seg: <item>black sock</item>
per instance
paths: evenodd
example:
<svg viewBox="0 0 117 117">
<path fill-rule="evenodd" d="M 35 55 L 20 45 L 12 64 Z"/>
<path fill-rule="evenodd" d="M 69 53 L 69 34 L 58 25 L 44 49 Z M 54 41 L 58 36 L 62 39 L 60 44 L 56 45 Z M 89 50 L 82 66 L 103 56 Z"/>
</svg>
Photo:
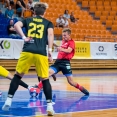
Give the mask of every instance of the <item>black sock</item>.
<svg viewBox="0 0 117 117">
<path fill-rule="evenodd" d="M 28 85 L 24 82 L 21 80 L 19 85 L 20 85 L 25 88 L 27 89 L 28 87 Z M 7 78 L 7 79 L 12 80 L 11 78 Z"/>
<path fill-rule="evenodd" d="M 17 90 L 20 83 L 21 77 L 19 75 L 15 74 L 10 84 L 9 90 L 8 93 L 8 97 L 12 98 L 14 95 L 16 91 Z"/>
<path fill-rule="evenodd" d="M 49 79 L 42 81 L 43 85 L 43 89 L 46 99 L 48 102 L 49 104 L 49 100 L 51 103 L 52 97 L 52 90 L 51 85 L 49 81 Z"/>
<path fill-rule="evenodd" d="M 40 77 L 38 75 L 38 80 L 40 83 Z"/>
<path fill-rule="evenodd" d="M 24 82 L 21 80 L 20 79 L 20 84 L 18 85 L 22 85 L 21 86 L 27 89 L 28 87 L 28 85 Z"/>
</svg>

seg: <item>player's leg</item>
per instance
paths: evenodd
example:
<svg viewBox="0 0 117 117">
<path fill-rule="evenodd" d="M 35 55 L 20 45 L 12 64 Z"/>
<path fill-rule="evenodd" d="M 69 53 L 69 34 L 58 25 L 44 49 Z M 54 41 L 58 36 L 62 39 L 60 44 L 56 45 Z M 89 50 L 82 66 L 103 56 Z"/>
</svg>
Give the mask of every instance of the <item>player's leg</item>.
<svg viewBox="0 0 117 117">
<path fill-rule="evenodd" d="M 49 77 L 52 76 L 54 80 L 55 81 L 56 81 L 56 77 L 55 74 L 59 72 L 59 67 L 55 64 L 54 64 L 50 66 L 49 71 Z M 44 88 L 43 87 L 43 85 L 41 81 L 40 82 L 40 77 L 38 75 L 38 82 L 39 80 L 38 87 L 40 89 Z"/>
<path fill-rule="evenodd" d="M 30 86 L 24 82 L 25 81 L 20 80 L 20 84 L 19 85 L 29 90 L 33 88 L 34 87 Z M 9 72 L 8 76 L 5 78 L 12 80 L 13 76 L 13 75 Z"/>
<path fill-rule="evenodd" d="M 74 81 L 72 76 L 70 75 L 65 76 L 67 77 L 68 83 L 72 86 L 73 86 L 78 89 L 83 93 L 86 95 L 89 95 L 89 93 L 84 87 L 79 85 L 78 83 Z"/>
<path fill-rule="evenodd" d="M 61 68 L 60 68 L 62 72 L 66 77 L 68 81 L 68 83 L 72 86 L 73 86 L 78 89 L 82 92 L 87 95 L 89 95 L 89 93 L 84 87 L 79 85 L 78 83 L 73 80 L 72 74 L 71 65 L 69 61 L 65 61 L 61 64 Z"/>
<path fill-rule="evenodd" d="M 18 61 L 16 68 L 16 73 L 11 81 L 8 93 L 7 100 L 6 99 L 4 106 L 3 104 L 2 110 L 8 111 L 11 105 L 12 101 L 12 99 L 16 91 L 17 90 L 20 83 L 20 81 L 24 74 L 28 72 L 29 69 L 31 64 L 32 64 L 33 58 L 33 54 L 31 53 L 26 52 L 22 52 Z"/>
<path fill-rule="evenodd" d="M 42 80 L 41 82 L 41 78 L 42 77 L 38 76 L 38 81 L 39 81 L 38 85 L 34 85 L 37 87 L 41 90 L 43 87 Z"/>
<path fill-rule="evenodd" d="M 1 76 L 10 80 L 12 80 L 13 76 L 9 71 L 4 68 L 5 67 L 0 66 L 0 76 Z M 24 87 L 24 88 L 28 88 L 28 85 L 22 81 L 20 81 L 20 85 Z M 0 92 L 1 95 L 3 93 L 1 92 Z"/>
<path fill-rule="evenodd" d="M 0 66 L 0 76 L 4 77 L 5 78 L 8 76 L 9 72 L 10 71 L 7 71 L 4 67 Z M 2 93 L 3 92 L 0 92 L 0 96 Z"/>
<path fill-rule="evenodd" d="M 52 76 L 53 80 L 56 81 L 56 75 L 54 74 L 49 76 Z M 38 77 L 38 81 L 40 82 L 40 77 Z"/>
<path fill-rule="evenodd" d="M 13 77 L 11 73 L 10 75 L 9 72 L 9 71 L 4 68 L 5 67 L 0 66 L 0 76 L 4 77 L 5 78 L 9 75 L 11 76 L 9 77 Z"/>
<path fill-rule="evenodd" d="M 12 80 L 13 76 L 9 71 L 4 68 L 5 67 L 0 66 L 0 76 L 1 76 L 10 80 Z M 21 80 L 20 83 L 21 86 L 27 89 L 29 89 L 31 87 L 29 86 L 24 82 Z"/>
<path fill-rule="evenodd" d="M 54 81 L 56 81 L 56 75 L 54 74 L 52 75 L 51 75 Z"/>
<path fill-rule="evenodd" d="M 41 82 L 42 80 L 44 94 L 45 94 L 47 105 L 47 111 L 48 115 L 52 115 L 50 116 L 54 115 L 54 111 L 52 103 L 52 90 L 51 85 L 49 81 L 49 77 L 48 79 L 49 75 L 48 69 L 49 67 L 48 58 L 46 56 L 40 55 L 35 55 L 35 64 L 37 73 L 40 78 Z"/>
</svg>

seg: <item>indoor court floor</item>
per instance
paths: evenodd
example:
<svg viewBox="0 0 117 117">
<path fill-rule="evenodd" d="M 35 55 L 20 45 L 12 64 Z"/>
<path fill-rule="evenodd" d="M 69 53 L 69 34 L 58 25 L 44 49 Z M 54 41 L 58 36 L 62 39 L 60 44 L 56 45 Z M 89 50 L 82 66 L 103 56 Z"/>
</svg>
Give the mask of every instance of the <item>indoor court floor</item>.
<svg viewBox="0 0 117 117">
<path fill-rule="evenodd" d="M 85 87 L 90 93 L 89 97 L 85 95 L 81 92 L 68 84 L 66 79 L 61 73 L 57 75 L 57 81 L 53 81 L 53 80 L 54 79 L 50 78 L 51 85 L 52 83 L 53 95 L 53 103 L 55 111 L 55 113 L 54 117 L 117 117 L 117 71 L 116 69 L 112 70 L 113 69 L 101 70 L 94 70 L 90 69 L 92 70 L 78 70 L 73 71 L 74 80 L 76 81 L 81 85 Z M 41 92 L 37 98 L 31 98 L 29 94 L 29 91 L 20 86 L 14 97 L 11 109 L 7 112 L 1 110 L 3 104 L 6 99 L 7 93 L 9 86 L 10 81 L 1 77 L 0 78 L 0 90 L 3 92 L 0 98 L 0 117 L 46 117 L 46 102 L 45 97 L 42 90 Z M 36 73 L 30 71 L 29 74 L 25 75 L 22 80 L 26 82 L 28 84 L 32 86 L 36 84 L 37 84 L 38 80 L 37 79 Z"/>
</svg>

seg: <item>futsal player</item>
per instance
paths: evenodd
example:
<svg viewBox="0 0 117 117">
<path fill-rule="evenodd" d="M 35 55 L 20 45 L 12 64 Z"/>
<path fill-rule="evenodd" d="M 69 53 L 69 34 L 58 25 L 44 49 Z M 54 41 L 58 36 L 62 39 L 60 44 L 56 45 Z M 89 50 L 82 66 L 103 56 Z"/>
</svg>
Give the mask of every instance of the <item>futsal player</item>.
<svg viewBox="0 0 117 117">
<path fill-rule="evenodd" d="M 69 84 L 74 87 L 78 89 L 83 93 L 86 95 L 89 95 L 89 92 L 82 86 L 73 80 L 72 71 L 70 61 L 73 57 L 75 52 L 75 43 L 73 39 L 72 41 L 71 34 L 71 30 L 69 28 L 65 28 L 64 30 L 63 28 L 62 35 L 62 39 L 63 37 L 62 44 L 60 47 L 55 44 L 53 44 L 56 48 L 57 46 L 58 51 L 58 55 L 56 60 L 54 64 L 50 66 L 49 71 L 49 76 L 50 76 L 54 77 L 52 78 L 56 80 L 56 78 L 55 74 L 56 74 L 60 71 L 62 71 L 63 75 L 65 75 Z M 38 87 L 41 89 L 43 86 L 41 82 L 39 82 Z M 39 77 L 38 78 L 39 80 Z"/>
<path fill-rule="evenodd" d="M 5 67 L 0 66 L 0 76 L 1 76 L 10 80 L 12 80 L 13 76 L 9 71 L 4 68 Z M 28 85 L 21 80 L 20 83 L 21 86 L 27 89 L 31 92 L 35 90 L 35 88 Z M 3 92 L 0 92 L 0 96 L 2 93 Z M 40 91 L 39 90 L 39 92 L 40 92 Z"/>
<path fill-rule="evenodd" d="M 8 111 L 11 106 L 12 100 L 12 99 L 15 93 L 24 74 L 27 73 L 31 65 L 33 64 L 35 65 L 38 76 L 40 77 L 43 85 L 43 88 L 47 103 L 47 114 L 52 116 L 53 114 L 54 116 L 54 111 L 52 103 L 52 90 L 51 85 L 49 81 L 49 67 L 48 58 L 49 60 L 50 61 L 52 61 L 52 49 L 54 37 L 53 30 L 53 23 L 48 20 L 44 18 L 44 15 L 46 10 L 48 6 L 46 3 L 38 2 L 37 2 L 34 7 L 34 11 L 36 16 L 34 17 L 29 18 L 25 19 L 21 22 L 22 21 L 17 22 L 14 27 L 15 27 L 16 30 L 21 36 L 24 40 L 25 42 L 23 47 L 23 51 L 22 51 L 16 67 L 16 73 L 14 76 L 12 81 L 11 82 L 10 87 L 8 92 L 8 96 L 6 100 L 4 106 L 3 104 L 2 110 Z M 24 27 L 25 27 L 27 32 L 27 36 L 25 36 L 21 28 Z M 48 57 L 47 56 L 46 49 L 47 37 L 48 39 Z"/>
</svg>

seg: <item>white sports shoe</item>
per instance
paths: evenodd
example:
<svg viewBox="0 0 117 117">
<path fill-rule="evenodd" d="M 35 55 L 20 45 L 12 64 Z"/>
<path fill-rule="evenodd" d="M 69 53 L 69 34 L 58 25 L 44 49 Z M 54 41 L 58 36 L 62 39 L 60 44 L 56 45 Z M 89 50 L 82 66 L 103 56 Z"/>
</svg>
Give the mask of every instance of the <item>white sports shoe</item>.
<svg viewBox="0 0 117 117">
<path fill-rule="evenodd" d="M 49 116 L 53 116 L 55 112 L 54 111 L 52 104 L 53 103 L 48 103 L 47 106 L 47 115 Z"/>
<path fill-rule="evenodd" d="M 2 108 L 3 111 L 9 111 L 10 105 L 8 105 L 4 104 Z"/>
<path fill-rule="evenodd" d="M 9 111 L 9 109 L 11 106 L 12 100 L 11 99 L 7 99 L 5 102 L 5 103 L 2 108 L 3 111 Z"/>
</svg>

